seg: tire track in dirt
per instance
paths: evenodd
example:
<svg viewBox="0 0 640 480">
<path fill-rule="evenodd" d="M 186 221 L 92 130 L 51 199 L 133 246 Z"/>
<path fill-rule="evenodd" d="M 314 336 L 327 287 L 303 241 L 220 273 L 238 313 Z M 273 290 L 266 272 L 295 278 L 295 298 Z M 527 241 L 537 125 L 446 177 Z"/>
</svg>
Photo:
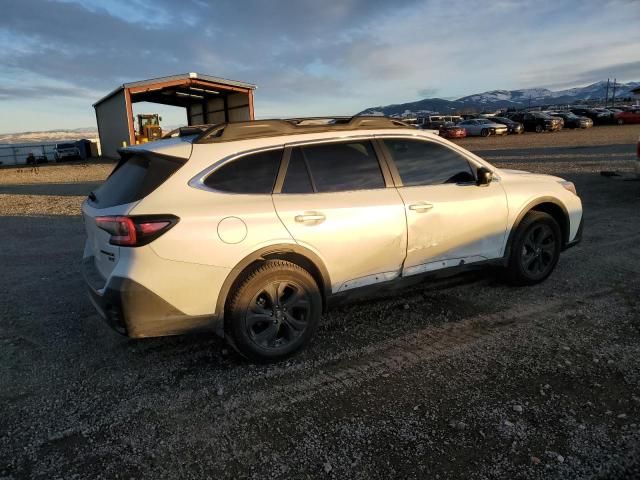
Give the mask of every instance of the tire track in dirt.
<svg viewBox="0 0 640 480">
<path fill-rule="evenodd" d="M 616 288 L 609 287 L 578 295 L 550 300 L 546 299 L 528 306 L 517 306 L 492 313 L 476 315 L 442 325 L 425 327 L 418 330 L 353 349 L 337 351 L 320 359 L 306 360 L 294 360 L 290 363 L 275 364 L 264 369 L 257 376 L 253 366 L 240 366 L 240 375 L 233 379 L 226 375 L 216 378 L 224 388 L 224 397 L 212 404 L 211 392 L 199 390 L 203 383 L 192 384 L 170 403 L 166 403 L 161 394 L 151 396 L 134 396 L 118 406 L 129 411 L 137 411 L 150 401 L 160 401 L 166 411 L 191 411 L 195 405 L 210 405 L 207 415 L 217 418 L 216 422 L 222 431 L 240 423 L 272 413 L 282 413 L 294 405 L 305 401 L 322 399 L 329 395 L 356 388 L 379 377 L 387 377 L 422 363 L 446 355 L 454 355 L 525 324 L 543 336 L 553 332 L 553 325 L 538 325 L 535 320 L 554 315 L 568 307 L 617 293 Z M 635 243 L 640 235 L 589 245 L 589 249 L 602 248 L 603 243 L 610 245 Z M 89 430 L 96 431 L 109 424 L 110 428 L 128 420 L 109 418 L 93 425 Z M 620 265 L 602 265 L 602 276 L 619 271 Z"/>
<path fill-rule="evenodd" d="M 452 354 L 497 335 L 512 327 L 535 321 L 545 314 L 560 311 L 576 303 L 599 299 L 615 293 L 615 288 L 605 288 L 574 298 L 549 301 L 523 308 L 517 307 L 493 314 L 479 316 L 443 327 L 429 327 L 386 342 L 368 346 L 315 373 L 305 378 L 308 369 L 285 373 L 279 378 L 268 378 L 253 386 L 256 390 L 247 394 L 246 390 L 227 400 L 221 407 L 230 418 L 242 417 L 246 419 L 262 415 L 267 411 L 272 412 L 284 411 L 294 404 L 313 398 L 319 398 L 320 394 L 346 389 L 352 389 L 379 376 L 390 375 L 441 355 Z M 551 327 L 534 324 L 533 328 L 545 334 Z"/>
</svg>

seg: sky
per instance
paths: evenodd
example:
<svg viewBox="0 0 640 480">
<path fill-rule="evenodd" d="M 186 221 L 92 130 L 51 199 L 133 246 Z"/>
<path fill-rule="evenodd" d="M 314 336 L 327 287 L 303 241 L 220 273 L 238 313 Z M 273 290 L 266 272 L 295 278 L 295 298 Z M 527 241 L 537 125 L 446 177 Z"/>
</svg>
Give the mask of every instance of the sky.
<svg viewBox="0 0 640 480">
<path fill-rule="evenodd" d="M 193 71 L 257 84 L 255 107 L 257 118 L 354 114 L 368 107 L 412 101 L 428 97 L 455 98 L 488 90 L 542 87 L 557 89 L 579 86 L 614 77 L 623 82 L 640 80 L 640 0 L 480 0 L 441 1 L 437 0 L 245 0 L 241 1 L 169 0 L 3 0 L 0 18 L 0 133 L 95 126 L 93 103 L 122 83 Z M 186 122 L 182 109 L 140 105 L 135 110 L 161 112 L 165 124 L 174 125 Z"/>
</svg>

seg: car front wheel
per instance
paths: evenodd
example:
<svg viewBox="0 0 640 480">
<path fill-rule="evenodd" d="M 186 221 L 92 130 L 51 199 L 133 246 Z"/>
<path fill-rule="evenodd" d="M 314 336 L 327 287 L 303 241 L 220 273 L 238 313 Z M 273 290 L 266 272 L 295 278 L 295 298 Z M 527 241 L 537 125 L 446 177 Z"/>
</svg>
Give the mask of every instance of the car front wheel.
<svg viewBox="0 0 640 480">
<path fill-rule="evenodd" d="M 561 230 L 556 220 L 550 215 L 544 212 L 532 211 L 527 213 L 518 226 L 512 243 L 506 273 L 507 280 L 514 285 L 530 285 L 538 283 L 546 279 L 553 271 L 558 261 L 561 247 Z"/>
<path fill-rule="evenodd" d="M 482 129 L 480 133 L 481 136 L 484 137 L 488 137 L 490 135 L 490 131 L 487 129 Z"/>
<path fill-rule="evenodd" d="M 544 129 L 542 126 L 543 125 L 536 125 L 535 128 L 536 133 L 542 133 Z"/>
<path fill-rule="evenodd" d="M 230 343 L 240 354 L 254 361 L 266 362 L 280 360 L 294 353 L 310 341 L 320 320 L 322 309 L 322 298 L 316 282 L 308 272 L 296 264 L 281 260 L 269 260 L 260 265 L 243 280 L 228 304 L 225 316 L 225 335 L 229 336 Z"/>
</svg>

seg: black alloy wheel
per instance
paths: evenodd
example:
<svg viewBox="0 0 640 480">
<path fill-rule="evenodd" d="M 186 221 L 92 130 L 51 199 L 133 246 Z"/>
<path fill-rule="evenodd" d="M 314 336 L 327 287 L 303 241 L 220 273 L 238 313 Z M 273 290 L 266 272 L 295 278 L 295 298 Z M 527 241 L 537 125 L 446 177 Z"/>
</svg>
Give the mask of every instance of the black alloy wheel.
<svg viewBox="0 0 640 480">
<path fill-rule="evenodd" d="M 323 300 L 317 283 L 310 273 L 298 265 L 284 260 L 267 260 L 248 271 L 234 288 L 225 308 L 225 336 L 230 344 L 242 355 L 252 360 L 263 362 L 280 360 L 294 353 L 309 342 L 320 320 L 323 306 Z"/>
<path fill-rule="evenodd" d="M 276 280 L 265 285 L 253 298 L 245 315 L 244 321 L 248 336 L 261 347 L 278 350 L 287 346 L 300 336 L 308 326 L 311 305 L 309 295 L 301 285 L 289 280 L 282 281 Z"/>
<path fill-rule="evenodd" d="M 522 245 L 522 251 L 520 257 L 522 267 L 531 277 L 545 275 L 553 265 L 557 247 L 554 233 L 551 227 L 544 223 L 538 223 L 531 228 L 526 236 Z"/>
<path fill-rule="evenodd" d="M 521 220 L 514 233 L 510 245 L 510 251 L 508 259 L 508 265 L 505 271 L 505 279 L 510 283 L 516 285 L 530 285 L 538 283 L 546 279 L 553 271 L 558 261 L 562 243 L 562 233 L 558 223 L 550 214 L 540 211 L 530 211 Z"/>
</svg>

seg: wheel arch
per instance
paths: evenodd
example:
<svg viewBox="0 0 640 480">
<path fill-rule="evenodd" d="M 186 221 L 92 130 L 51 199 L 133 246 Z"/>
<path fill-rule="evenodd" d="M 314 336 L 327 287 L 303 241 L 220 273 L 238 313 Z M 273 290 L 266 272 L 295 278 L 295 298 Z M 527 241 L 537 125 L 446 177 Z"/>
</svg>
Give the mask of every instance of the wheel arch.
<svg viewBox="0 0 640 480">
<path fill-rule="evenodd" d="M 323 311 L 326 311 L 327 299 L 331 293 L 331 286 L 329 274 L 324 263 L 319 256 L 307 248 L 294 244 L 280 244 L 261 248 L 242 259 L 231 271 L 227 276 L 219 293 L 215 311 L 217 318 L 224 319 L 225 308 L 230 293 L 247 275 L 254 267 L 268 260 L 273 259 L 285 260 L 298 265 L 310 273 L 319 287 L 323 302 Z"/>
<path fill-rule="evenodd" d="M 511 251 L 511 247 L 516 231 L 526 214 L 532 211 L 537 211 L 546 213 L 552 216 L 558 223 L 560 227 L 562 236 L 562 249 L 568 244 L 570 229 L 570 218 L 567 210 L 563 203 L 556 198 L 552 197 L 539 197 L 527 204 L 518 215 L 511 228 L 507 242 L 504 256 L 505 260 L 509 258 Z"/>
</svg>

